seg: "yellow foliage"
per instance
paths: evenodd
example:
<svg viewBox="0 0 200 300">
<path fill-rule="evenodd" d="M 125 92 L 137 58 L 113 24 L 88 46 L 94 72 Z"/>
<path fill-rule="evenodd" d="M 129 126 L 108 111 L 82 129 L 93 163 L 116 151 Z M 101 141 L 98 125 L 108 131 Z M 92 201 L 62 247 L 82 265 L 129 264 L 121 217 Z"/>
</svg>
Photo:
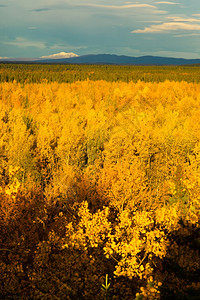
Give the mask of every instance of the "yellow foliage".
<svg viewBox="0 0 200 300">
<path fill-rule="evenodd" d="M 0 190 L 1 228 L 14 236 L 14 242 L 7 238 L 4 246 L 4 237 L 0 238 L 1 248 L 10 253 L 11 261 L 5 253 L 0 264 L 3 274 L 21 274 L 20 281 L 28 282 L 18 293 L 22 295 L 24 290 L 31 288 L 31 299 L 56 299 L 57 290 L 60 298 L 75 299 L 80 295 L 86 299 L 102 299 L 101 285 L 104 281 L 105 274 L 110 274 L 113 282 L 112 291 L 116 297 L 125 293 L 124 299 L 154 299 L 162 299 L 166 289 L 174 295 L 176 289 L 185 294 L 191 288 L 198 290 L 199 286 L 190 274 L 196 274 L 200 269 L 199 238 L 200 184 L 200 84 L 181 82 L 145 83 L 140 81 L 136 83 L 93 81 L 87 81 L 70 84 L 46 83 L 36 84 L 0 83 L 0 152 L 1 160 L 0 177 L 1 183 Z M 13 264 L 17 256 L 17 266 L 10 268 L 6 264 Z M 23 216 L 24 209 L 29 217 Z M 17 226 L 17 233 L 11 230 Z M 40 189 L 40 197 L 35 193 Z M 180 278 L 180 270 L 185 274 Z M 11 218 L 11 224 L 7 227 Z"/>
</svg>

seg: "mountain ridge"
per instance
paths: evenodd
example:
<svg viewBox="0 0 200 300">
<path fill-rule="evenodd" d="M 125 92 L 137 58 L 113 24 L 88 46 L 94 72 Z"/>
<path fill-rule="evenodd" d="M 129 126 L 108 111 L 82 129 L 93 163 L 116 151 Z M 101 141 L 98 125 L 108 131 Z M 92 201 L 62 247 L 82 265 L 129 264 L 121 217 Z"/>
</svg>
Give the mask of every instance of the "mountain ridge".
<svg viewBox="0 0 200 300">
<path fill-rule="evenodd" d="M 40 63 L 61 64 L 103 64 L 126 65 L 181 65 L 185 65 L 200 64 L 200 59 L 190 59 L 170 57 L 154 56 L 149 55 L 136 57 L 123 55 L 107 54 L 88 54 L 74 57 L 54 59 L 34 58 L 30 58 L 6 59 L 0 60 L 0 63 L 8 63 L 6 62 L 15 63 Z"/>
</svg>

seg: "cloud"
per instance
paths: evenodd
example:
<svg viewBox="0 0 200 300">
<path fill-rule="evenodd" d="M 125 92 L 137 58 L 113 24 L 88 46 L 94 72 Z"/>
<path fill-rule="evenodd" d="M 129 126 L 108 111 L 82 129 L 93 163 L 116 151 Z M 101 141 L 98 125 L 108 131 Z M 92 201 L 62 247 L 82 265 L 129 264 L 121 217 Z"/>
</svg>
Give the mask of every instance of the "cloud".
<svg viewBox="0 0 200 300">
<path fill-rule="evenodd" d="M 69 50 L 73 49 L 77 50 L 82 49 L 86 49 L 89 47 L 85 46 L 76 46 L 60 44 L 55 44 L 51 46 L 50 45 L 50 49 L 55 50 L 59 50 L 65 48 L 63 49 Z"/>
<path fill-rule="evenodd" d="M 82 4 L 79 6 L 91 7 L 100 8 L 113 9 L 117 9 L 121 10 L 122 9 L 139 8 L 154 8 L 155 10 L 156 6 L 148 4 L 134 4 L 118 5 L 111 5 L 95 4 Z"/>
<path fill-rule="evenodd" d="M 192 16 L 196 16 L 200 17 L 200 14 L 192 14 Z"/>
<path fill-rule="evenodd" d="M 164 4 L 173 5 L 177 5 L 181 3 L 172 2 L 164 1 L 158 1 L 160 2 L 156 2 L 156 4 Z"/>
<path fill-rule="evenodd" d="M 133 33 L 161 33 L 173 31 L 180 30 L 200 31 L 200 25 L 198 24 L 190 24 L 182 22 L 168 22 L 157 25 L 151 25 L 150 27 L 146 27 L 143 29 L 138 29 L 131 32 Z"/>
<path fill-rule="evenodd" d="M 7 5 L 1 4 L 0 3 L 0 8 L 9 7 Z"/>
<path fill-rule="evenodd" d="M 155 14 L 166 14 L 169 12 L 167 11 L 166 11 L 154 9 L 155 10 L 151 10 L 150 13 Z"/>
<path fill-rule="evenodd" d="M 142 20 L 137 20 L 134 22 L 139 23 L 160 23 L 158 24 L 162 23 L 162 21 L 156 20 L 148 20 L 150 21 L 146 20 L 144 21 Z"/>
<path fill-rule="evenodd" d="M 175 22 L 192 22 L 190 23 L 196 22 L 200 22 L 200 19 L 192 18 L 187 18 L 172 16 L 174 17 L 168 16 L 170 17 L 166 17 L 166 18 L 171 20 Z"/>
<path fill-rule="evenodd" d="M 34 12 L 38 12 L 49 11 L 51 9 L 49 8 L 40 8 L 36 9 L 31 10 Z"/>
<path fill-rule="evenodd" d="M 71 53 L 61 52 L 59 53 L 58 53 L 46 56 L 42 56 L 39 58 L 52 59 L 60 59 L 65 58 L 78 57 L 78 55 L 74 53 L 70 52 Z"/>
<path fill-rule="evenodd" d="M 8 57 L 0 57 L 0 60 L 4 60 L 9 58 Z"/>
<path fill-rule="evenodd" d="M 173 36 L 175 37 L 179 37 L 180 38 L 185 37 L 196 36 L 200 36 L 200 33 L 192 33 L 188 34 L 178 34 Z"/>
<path fill-rule="evenodd" d="M 76 5 L 79 7 L 83 7 L 98 8 L 114 10 L 119 10 L 136 9 L 148 9 L 148 12 L 152 14 L 165 14 L 169 13 L 166 11 L 160 10 L 159 11 L 155 5 L 135 3 L 135 4 L 116 5 L 108 5 L 98 4 L 94 4 L 90 3 L 92 4 L 84 4 Z"/>
<path fill-rule="evenodd" d="M 36 30 L 38 28 L 33 26 L 32 27 L 28 27 L 29 30 Z"/>
<path fill-rule="evenodd" d="M 40 48 L 42 49 L 46 48 L 46 46 L 44 42 L 38 41 L 29 40 L 22 37 L 15 37 L 17 38 L 13 41 L 7 42 L 3 42 L 3 44 L 9 45 L 11 46 L 15 46 L 23 48 L 30 47 Z"/>
</svg>

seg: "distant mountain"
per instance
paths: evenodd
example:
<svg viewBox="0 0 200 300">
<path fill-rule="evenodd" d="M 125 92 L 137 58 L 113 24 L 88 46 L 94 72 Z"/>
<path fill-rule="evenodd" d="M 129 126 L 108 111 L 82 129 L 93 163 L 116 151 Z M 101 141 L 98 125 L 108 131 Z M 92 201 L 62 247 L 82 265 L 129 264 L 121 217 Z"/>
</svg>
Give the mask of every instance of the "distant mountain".
<svg viewBox="0 0 200 300">
<path fill-rule="evenodd" d="M 51 59 L 45 60 L 41 60 L 38 62 L 47 63 L 61 63 L 82 64 L 106 64 L 127 65 L 181 65 L 196 64 L 200 64 L 200 59 L 189 59 L 177 58 L 167 57 L 149 56 L 133 57 L 121 55 L 122 56 L 107 54 L 99 54 L 95 55 L 86 55 L 75 57 L 59 59 L 49 60 Z"/>
<path fill-rule="evenodd" d="M 200 64 L 200 59 L 188 59 L 168 57 L 150 56 L 133 57 L 121 55 L 121 56 L 117 55 L 105 54 L 99 54 L 95 55 L 91 54 L 91 55 L 76 56 L 67 58 L 54 59 L 50 58 L 46 59 L 47 58 L 31 59 L 18 59 L 14 60 L 4 59 L 3 62 L 17 62 L 26 63 L 30 62 L 35 63 L 43 63 L 64 64 L 104 64 L 127 65 L 183 65 Z"/>
</svg>

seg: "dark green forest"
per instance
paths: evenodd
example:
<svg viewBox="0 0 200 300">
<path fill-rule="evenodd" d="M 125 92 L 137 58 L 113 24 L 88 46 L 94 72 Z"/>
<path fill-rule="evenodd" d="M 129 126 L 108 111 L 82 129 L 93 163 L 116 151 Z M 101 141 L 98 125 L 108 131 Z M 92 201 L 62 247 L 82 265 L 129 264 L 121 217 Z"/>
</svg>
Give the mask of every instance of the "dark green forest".
<svg viewBox="0 0 200 300">
<path fill-rule="evenodd" d="M 93 81 L 100 80 L 104 80 L 112 82 L 117 81 L 129 82 L 131 81 L 136 82 L 139 80 L 146 82 L 162 82 L 166 80 L 175 81 L 184 81 L 197 83 L 200 82 L 200 65 L 182 66 L 128 66 L 106 65 L 76 65 L 46 64 L 1 64 L 0 66 L 0 82 L 11 82 L 15 80 L 21 83 L 40 83 L 44 81 L 50 82 L 67 83 L 72 83 L 78 81 L 83 81 L 88 79 Z"/>
</svg>

